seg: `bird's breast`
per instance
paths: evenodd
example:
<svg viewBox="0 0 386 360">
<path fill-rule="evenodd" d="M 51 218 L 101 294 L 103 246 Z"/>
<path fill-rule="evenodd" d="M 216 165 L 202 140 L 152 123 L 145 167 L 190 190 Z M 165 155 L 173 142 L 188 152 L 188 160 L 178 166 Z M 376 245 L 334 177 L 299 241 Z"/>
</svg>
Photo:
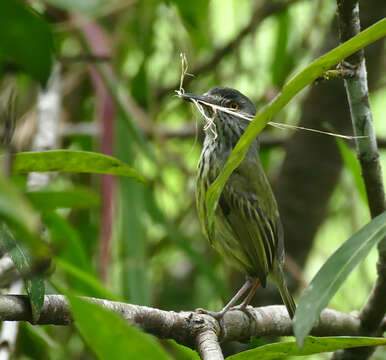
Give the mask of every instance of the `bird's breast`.
<svg viewBox="0 0 386 360">
<path fill-rule="evenodd" d="M 232 148 L 225 147 L 221 144 L 213 140 L 209 142 L 205 142 L 201 155 L 198 168 L 198 176 L 196 177 L 203 179 L 210 184 L 215 180 L 224 166 L 232 150 Z"/>
</svg>

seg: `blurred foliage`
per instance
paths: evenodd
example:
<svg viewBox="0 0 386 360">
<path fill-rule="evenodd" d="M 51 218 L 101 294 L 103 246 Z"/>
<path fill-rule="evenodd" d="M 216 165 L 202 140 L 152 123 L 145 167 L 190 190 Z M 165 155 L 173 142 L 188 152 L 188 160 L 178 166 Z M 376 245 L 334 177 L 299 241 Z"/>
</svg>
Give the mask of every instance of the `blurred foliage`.
<svg viewBox="0 0 386 360">
<path fill-rule="evenodd" d="M 184 89 L 190 92 L 203 93 L 214 85 L 232 86 L 249 96 L 259 109 L 273 98 L 288 79 L 326 49 L 324 42 L 335 15 L 335 1 L 202 0 L 196 1 L 168 0 L 116 0 L 112 1 L 32 0 L 24 2 L 9 0 L 0 2 L 0 83 L 1 96 L 12 87 L 16 91 L 15 128 L 11 144 L 3 143 L 0 207 L 1 219 L 18 230 L 16 234 L 27 248 L 41 255 L 40 244 L 50 244 L 56 269 L 46 280 L 46 291 L 109 298 L 176 311 L 198 308 L 219 309 L 242 282 L 238 274 L 213 251 L 203 237 L 195 210 L 194 177 L 203 139 L 199 114 L 175 96 L 180 80 L 180 52 L 186 53 L 192 75 L 185 78 Z M 345 164 L 341 179 L 330 200 L 328 213 L 314 240 L 301 280 L 309 282 L 332 253 L 347 239 L 369 221 L 359 170 L 351 149 L 352 142 L 338 143 Z M 92 336 L 105 320 L 112 324 L 107 330 L 114 328 L 117 320 L 96 310 L 90 320 L 87 306 L 78 302 L 74 316 L 80 320 L 79 331 L 73 326 L 66 327 L 21 325 L 15 355 L 16 359 L 93 359 L 110 351 L 109 347 L 97 349 Z M 28 154 L 36 128 L 36 104 L 40 91 L 36 80 L 45 84 L 50 72 L 53 51 L 56 61 L 61 63 L 62 103 L 59 137 L 60 148 L 73 155 L 71 167 L 61 151 L 38 155 Z M 329 305 L 338 310 L 349 312 L 362 306 L 375 279 L 377 254 L 375 248 L 351 274 Z M 262 137 L 261 158 L 271 182 L 275 184 L 286 150 L 286 141 L 292 133 L 286 130 L 266 128 Z M 23 157 L 39 156 L 40 170 L 66 169 L 77 173 L 52 173 L 50 186 L 37 190 L 26 188 L 26 176 L 13 174 L 29 164 L 17 160 Z M 377 136 L 386 139 L 385 112 L 385 74 L 380 73 L 378 86 L 371 92 L 371 103 Z M 274 121 L 296 124 L 302 115 L 301 105 L 308 93 L 308 88 L 276 115 Z M 197 358 L 188 350 L 169 342 L 160 342 L 171 358 L 182 359 Z M 113 179 L 87 172 L 119 174 L 134 178 L 117 177 Z M 16 157 L 10 168 L 7 159 L 11 152 L 23 152 Z M 386 172 L 386 153 L 382 147 L 381 154 L 384 176 Z M 141 335 L 132 332 L 136 343 L 146 344 Z M 1 118 L 1 135 L 5 138 L 6 119 Z M 379 348 L 373 359 L 381 359 L 386 352 Z M 113 158 L 93 154 L 80 158 L 86 152 L 105 153 Z M 122 321 L 115 330 L 127 332 Z M 321 355 L 310 355 L 307 359 L 321 359 Z M 276 145 L 263 146 L 276 139 Z M 131 359 L 144 358 L 137 354 Z M 305 137 L 318 135 L 303 133 Z"/>
</svg>

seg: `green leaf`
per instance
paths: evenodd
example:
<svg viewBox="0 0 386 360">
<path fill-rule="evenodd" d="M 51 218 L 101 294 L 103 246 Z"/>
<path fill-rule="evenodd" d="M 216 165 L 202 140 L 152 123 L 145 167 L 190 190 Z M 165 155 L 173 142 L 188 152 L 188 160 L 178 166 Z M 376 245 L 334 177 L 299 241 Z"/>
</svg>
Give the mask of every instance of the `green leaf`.
<svg viewBox="0 0 386 360">
<path fill-rule="evenodd" d="M 0 57 L 12 60 L 24 70 L 44 84 L 46 83 L 51 71 L 53 46 L 51 30 L 49 26 L 43 18 L 33 12 L 19 1 L 10 0 L 0 1 Z"/>
<path fill-rule="evenodd" d="M 42 221 L 49 231 L 50 239 L 58 253 L 60 258 L 81 269 L 89 273 L 93 271 L 90 263 L 90 259 L 87 254 L 84 245 L 78 232 L 68 221 L 55 212 L 48 212 L 42 215 Z"/>
<path fill-rule="evenodd" d="M 215 181 L 208 190 L 206 196 L 206 205 L 208 220 L 209 232 L 212 233 L 214 215 L 218 202 L 219 198 L 228 179 L 231 174 L 240 164 L 248 151 L 250 145 L 276 113 L 280 111 L 293 97 L 327 70 L 337 63 L 360 49 L 385 36 L 386 34 L 386 19 L 382 19 L 359 34 L 324 55 L 309 65 L 286 84 L 278 95 L 266 106 L 261 109 L 257 114 L 235 146 L 224 167 Z"/>
<path fill-rule="evenodd" d="M 55 171 L 62 172 L 98 173 L 122 176 L 135 179 L 141 182 L 145 183 L 145 179 L 133 169 L 121 161 L 113 157 L 102 154 L 84 151 L 64 150 L 54 150 L 42 152 L 23 152 L 15 154 L 13 158 L 13 171 L 18 173 Z"/>
<path fill-rule="evenodd" d="M 103 286 L 99 280 L 93 275 L 71 264 L 60 258 L 56 258 L 55 263 L 58 267 L 71 277 L 72 277 L 84 284 L 84 290 L 81 295 L 85 295 L 93 297 L 102 298 L 119 301 L 120 299 Z"/>
<path fill-rule="evenodd" d="M 69 296 L 73 315 L 78 329 L 85 341 L 98 357 L 100 359 L 106 359 L 110 360 L 119 359 L 154 359 L 161 360 L 170 358 L 155 338 L 130 325 L 120 316 L 98 305 L 73 296 Z"/>
<path fill-rule="evenodd" d="M 87 188 L 80 187 L 64 190 L 55 190 L 45 189 L 33 191 L 29 191 L 25 194 L 34 207 L 42 211 L 54 210 L 60 208 L 85 209 L 83 208 L 97 207 L 100 203 L 100 198 L 96 193 Z"/>
<path fill-rule="evenodd" d="M 329 302 L 353 269 L 364 259 L 371 249 L 375 245 L 386 236 L 386 211 L 375 218 L 341 245 L 329 258 L 315 276 L 301 297 L 295 314 L 294 323 L 294 331 L 299 346 L 302 346 L 304 340 L 323 309 L 327 306 Z"/>
<path fill-rule="evenodd" d="M 200 360 L 200 358 L 197 352 L 193 350 L 192 349 L 177 343 L 175 340 L 169 339 L 171 340 L 167 340 L 168 344 L 173 348 L 173 353 L 175 353 L 175 358 L 179 360 Z"/>
<path fill-rule="evenodd" d="M 361 167 L 359 162 L 353 150 L 351 150 L 343 140 L 338 138 L 335 138 L 339 148 L 341 155 L 343 159 L 344 163 L 350 172 L 354 181 L 356 187 L 362 200 L 367 204 L 367 196 L 364 181 L 361 175 Z"/>
<path fill-rule="evenodd" d="M 279 359 L 286 358 L 289 356 L 302 356 L 326 352 L 332 352 L 341 349 L 366 346 L 382 346 L 386 345 L 386 339 L 382 338 L 360 337 L 313 337 L 309 336 L 306 340 L 302 349 L 299 349 L 295 341 L 281 342 L 262 346 L 251 350 L 245 351 L 239 354 L 228 357 L 229 360 L 253 360 L 257 359 L 262 360 Z"/>
<path fill-rule="evenodd" d="M 45 285 L 44 278 L 41 274 L 33 274 L 32 276 L 26 279 L 26 289 L 29 299 L 31 307 L 32 313 L 32 317 L 34 324 L 39 320 L 41 311 L 44 304 L 45 289 Z"/>
<path fill-rule="evenodd" d="M 17 235 L 19 239 L 25 243 L 31 251 L 33 255 L 48 256 L 50 251 L 47 245 L 40 240 L 39 235 L 39 217 L 30 204 L 23 196 L 15 185 L 7 179 L 1 176 L 0 177 L 0 219 L 3 219 Z"/>
<path fill-rule="evenodd" d="M 31 258 L 26 249 L 23 249 L 17 242 L 5 224 L 2 222 L 0 229 L 0 247 L 3 252 L 7 252 L 12 259 L 16 267 L 22 275 L 26 275 L 26 281 L 25 279 L 27 294 L 28 294 L 32 312 L 32 317 L 34 322 L 38 321 L 44 302 L 45 289 L 44 278 L 41 274 L 33 274 L 34 270 Z"/>
</svg>

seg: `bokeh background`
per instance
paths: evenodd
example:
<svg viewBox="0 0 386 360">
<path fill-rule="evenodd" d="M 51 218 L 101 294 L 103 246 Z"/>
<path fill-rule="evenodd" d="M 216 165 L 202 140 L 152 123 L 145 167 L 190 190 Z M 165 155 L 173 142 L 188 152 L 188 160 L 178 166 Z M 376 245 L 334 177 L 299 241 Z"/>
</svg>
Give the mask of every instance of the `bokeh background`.
<svg viewBox="0 0 386 360">
<path fill-rule="evenodd" d="M 180 52 L 186 53 L 189 69 L 183 85 L 186 92 L 203 93 L 213 86 L 229 86 L 237 89 L 252 99 L 258 109 L 271 100 L 294 74 L 320 55 L 338 45 L 335 0 L 296 1 L 242 0 L 118 0 L 110 1 L 34 0 L 27 3 L 46 19 L 53 31 L 56 73 L 61 101 L 57 126 L 57 148 L 102 152 L 116 156 L 143 174 L 148 181 L 148 187 L 128 179 L 100 175 L 56 174 L 51 178 L 50 189 L 87 189 L 93 201 L 77 209 L 61 209 L 56 212 L 62 221 L 48 219 L 56 230 L 49 233 L 59 239 L 56 254 L 62 263 L 47 280 L 48 292 L 55 293 L 65 289 L 81 295 L 99 296 L 92 284 L 98 278 L 111 293 L 126 302 L 177 311 L 197 308 L 220 309 L 244 280 L 243 275 L 232 269 L 210 247 L 202 234 L 195 207 L 194 185 L 196 168 L 204 135 L 200 114 L 190 105 L 180 100 L 175 92 L 180 86 L 181 67 Z M 284 226 L 288 258 L 286 268 L 291 289 L 297 297 L 332 252 L 370 219 L 353 141 L 341 141 L 325 135 L 267 127 L 261 137 L 261 160 L 276 194 Z M 352 130 L 343 81 L 338 79 L 314 84 L 298 95 L 273 121 L 351 135 Z M 21 324 L 15 356 L 19 359 L 93 359 L 94 355 L 89 351 L 74 327 L 34 326 Z M 1 81 L 2 94 L 12 87 L 17 93 L 17 118 L 13 144 L 15 151 L 30 150 L 36 127 L 40 88 L 35 80 L 10 63 L 4 62 Z M 386 88 L 384 40 L 365 48 L 371 105 L 385 179 L 386 173 Z M 332 301 L 330 307 L 345 312 L 359 310 L 369 293 L 376 275 L 377 252 L 373 250 L 363 263 L 354 271 Z M 360 15 L 363 29 L 385 16 L 386 8 L 376 0 L 361 1 Z M 274 287 L 257 291 L 252 305 L 282 303 Z M 228 354 L 274 340 L 260 339 L 247 344 L 229 343 L 224 351 Z M 177 360 L 189 358 L 165 341 L 164 345 Z M 386 352 L 379 349 L 373 359 L 383 359 Z"/>
</svg>

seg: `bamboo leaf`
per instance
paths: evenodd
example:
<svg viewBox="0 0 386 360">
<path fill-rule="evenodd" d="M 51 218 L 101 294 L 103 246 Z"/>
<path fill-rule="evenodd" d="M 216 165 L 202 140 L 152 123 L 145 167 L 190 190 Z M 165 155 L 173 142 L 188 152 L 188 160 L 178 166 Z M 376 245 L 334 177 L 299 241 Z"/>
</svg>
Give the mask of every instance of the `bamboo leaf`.
<svg viewBox="0 0 386 360">
<path fill-rule="evenodd" d="M 337 249 L 329 258 L 315 276 L 301 297 L 295 314 L 294 323 L 294 330 L 298 344 L 302 346 L 305 338 L 311 329 L 321 312 L 328 304 L 331 299 L 354 268 L 364 259 L 371 249 L 375 245 L 386 236 L 386 211 L 373 220 L 352 236 Z"/>
<path fill-rule="evenodd" d="M 15 154 L 13 158 L 13 171 L 18 173 L 55 171 L 64 172 L 97 173 L 124 176 L 124 177 L 133 178 L 141 182 L 145 183 L 145 179 L 136 171 L 121 161 L 113 157 L 102 154 L 84 151 L 64 150 L 53 150 L 42 152 L 23 152 Z"/>
<path fill-rule="evenodd" d="M 359 34 L 319 58 L 309 65 L 286 84 L 278 95 L 266 106 L 259 111 L 242 136 L 237 143 L 220 174 L 208 190 L 206 196 L 206 204 L 209 228 L 212 233 L 214 214 L 219 198 L 228 179 L 231 174 L 243 160 L 251 144 L 275 114 L 281 110 L 293 97 L 327 70 L 334 65 L 360 49 L 372 43 L 386 35 L 386 19 L 382 19 Z"/>
<path fill-rule="evenodd" d="M 386 345 L 386 339 L 382 338 L 360 337 L 314 337 L 308 336 L 302 349 L 299 349 L 295 341 L 282 342 L 266 345 L 231 356 L 226 359 L 231 360 L 256 360 L 254 359 L 265 360 L 286 358 L 289 356 L 302 356 L 326 352 L 332 352 L 341 349 L 366 346 L 382 346 Z"/>
</svg>

